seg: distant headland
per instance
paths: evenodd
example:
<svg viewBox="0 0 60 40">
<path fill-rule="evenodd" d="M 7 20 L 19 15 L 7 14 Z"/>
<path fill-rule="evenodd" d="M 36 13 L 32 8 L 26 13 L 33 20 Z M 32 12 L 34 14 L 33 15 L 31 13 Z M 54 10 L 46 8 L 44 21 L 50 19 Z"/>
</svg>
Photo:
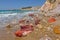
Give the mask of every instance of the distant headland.
<svg viewBox="0 0 60 40">
<path fill-rule="evenodd" d="M 37 10 L 41 8 L 41 6 L 37 6 L 31 7 L 33 6 L 27 6 L 29 7 L 25 7 L 14 9 L 4 9 L 10 11 L 10 10 L 14 11 L 15 10 Z M 4 10 L 3 9 L 3 11 L 4 11 Z"/>
<path fill-rule="evenodd" d="M 22 10 L 37 10 L 41 8 L 41 6 L 32 7 L 30 6 L 28 7 L 19 8 Z"/>
</svg>

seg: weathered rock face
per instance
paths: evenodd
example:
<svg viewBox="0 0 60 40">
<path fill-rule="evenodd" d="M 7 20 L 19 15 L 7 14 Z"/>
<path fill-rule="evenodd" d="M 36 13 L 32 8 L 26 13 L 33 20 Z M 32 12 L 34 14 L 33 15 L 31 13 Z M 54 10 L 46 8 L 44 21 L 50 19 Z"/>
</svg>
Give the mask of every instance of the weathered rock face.
<svg viewBox="0 0 60 40">
<path fill-rule="evenodd" d="M 43 6 L 41 7 L 41 11 L 48 12 L 48 11 L 56 9 L 60 4 L 60 0 L 47 0 Z M 58 8 L 59 10 L 60 8 L 60 7 Z"/>
<path fill-rule="evenodd" d="M 55 3 L 57 1 L 55 0 L 46 0 L 50 3 Z"/>
<path fill-rule="evenodd" d="M 60 3 L 60 0 L 55 0 L 59 3 Z"/>
</svg>

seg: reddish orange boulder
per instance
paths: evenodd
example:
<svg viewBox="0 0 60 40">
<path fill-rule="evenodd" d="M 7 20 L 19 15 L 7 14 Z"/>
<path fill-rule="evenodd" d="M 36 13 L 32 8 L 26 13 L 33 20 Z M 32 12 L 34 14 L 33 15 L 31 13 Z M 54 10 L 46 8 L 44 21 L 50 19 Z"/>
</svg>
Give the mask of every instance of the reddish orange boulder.
<svg viewBox="0 0 60 40">
<path fill-rule="evenodd" d="M 24 32 L 19 30 L 15 32 L 15 35 L 18 37 L 22 37 L 24 35 L 22 33 Z"/>
<path fill-rule="evenodd" d="M 17 37 L 21 37 L 26 35 L 32 32 L 33 30 L 33 26 L 31 25 L 23 25 L 22 27 L 21 25 L 21 30 L 16 31 L 15 34 Z"/>
</svg>

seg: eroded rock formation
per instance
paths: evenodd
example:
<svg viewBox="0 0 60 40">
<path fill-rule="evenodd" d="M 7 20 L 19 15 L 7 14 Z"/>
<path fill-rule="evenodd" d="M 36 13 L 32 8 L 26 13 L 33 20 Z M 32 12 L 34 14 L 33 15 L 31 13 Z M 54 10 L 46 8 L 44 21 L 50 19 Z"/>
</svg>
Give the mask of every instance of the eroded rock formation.
<svg viewBox="0 0 60 40">
<path fill-rule="evenodd" d="M 43 6 L 41 7 L 41 11 L 45 11 L 45 12 L 58 8 L 56 7 L 60 4 L 60 0 L 47 0 Z"/>
</svg>

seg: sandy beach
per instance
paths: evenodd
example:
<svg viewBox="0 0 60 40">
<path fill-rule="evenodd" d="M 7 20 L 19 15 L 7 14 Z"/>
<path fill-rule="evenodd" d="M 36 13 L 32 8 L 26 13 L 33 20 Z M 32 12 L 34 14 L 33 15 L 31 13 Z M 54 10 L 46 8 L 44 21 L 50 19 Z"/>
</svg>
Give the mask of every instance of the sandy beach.
<svg viewBox="0 0 60 40">
<path fill-rule="evenodd" d="M 39 32 L 41 31 L 38 29 L 34 29 L 36 30 L 24 37 L 16 37 L 12 31 L 8 29 L 8 31 L 6 28 L 2 28 L 1 30 L 0 28 L 0 40 L 39 40 L 41 35 Z"/>
<path fill-rule="evenodd" d="M 7 29 L 6 27 L 0 28 L 0 40 L 39 40 L 45 36 L 43 35 L 48 35 L 49 38 L 53 38 L 50 40 L 56 40 L 58 37 L 60 40 L 60 36 L 55 34 L 54 32 L 47 30 L 47 27 L 43 28 L 41 26 L 43 25 L 39 24 L 38 23 L 37 27 L 34 27 L 34 31 L 26 36 L 20 37 L 16 37 L 14 34 L 14 33 L 13 29 L 8 29 L 10 28 Z M 56 38 L 56 36 L 57 36 L 57 37 Z"/>
<path fill-rule="evenodd" d="M 5 9 L 4 11 L 2 11 L 4 13 L 1 15 L 1 17 L 0 16 L 1 20 L 0 20 L 0 40 L 60 40 L 60 2 L 57 1 L 57 0 L 53 0 L 53 1 L 52 0 L 51 1 L 49 0 L 45 2 L 45 4 L 41 8 L 39 8 L 40 10 L 35 11 L 33 10 L 33 11 L 28 11 L 28 10 L 18 10 L 16 11 L 15 9 L 13 12 L 12 10 L 8 10 L 7 12 Z M 5 14 L 5 10 L 7 14 Z M 10 14 L 8 14 L 9 12 Z M 18 13 L 20 13 L 19 15 Z M 6 16 L 8 14 L 8 16 Z M 12 17 L 10 18 L 10 17 Z"/>
</svg>

